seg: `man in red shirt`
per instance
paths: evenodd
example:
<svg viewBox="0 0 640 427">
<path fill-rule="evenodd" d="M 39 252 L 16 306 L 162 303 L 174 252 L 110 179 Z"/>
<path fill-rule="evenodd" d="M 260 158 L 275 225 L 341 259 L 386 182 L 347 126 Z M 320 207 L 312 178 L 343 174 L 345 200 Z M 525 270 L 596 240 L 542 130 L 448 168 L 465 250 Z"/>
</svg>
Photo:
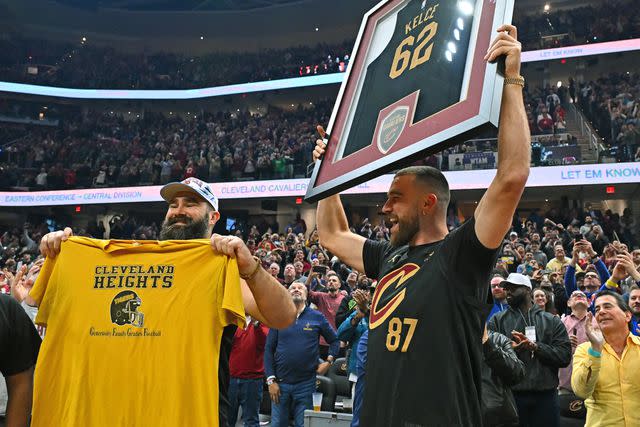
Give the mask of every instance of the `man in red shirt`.
<svg viewBox="0 0 640 427">
<path fill-rule="evenodd" d="M 327 292 L 318 292 L 310 290 L 310 285 L 313 278 L 320 275 L 319 273 L 312 273 L 307 281 L 308 295 L 308 301 L 316 305 L 317 308 L 327 319 L 335 331 L 337 329 L 335 320 L 340 304 L 345 296 L 340 292 L 341 286 L 341 279 L 334 273 L 329 273 L 326 279 L 327 281 L 325 285 Z M 329 346 L 326 342 L 323 337 L 320 337 L 320 354 L 321 358 L 326 359 L 329 350 Z"/>
<path fill-rule="evenodd" d="M 228 421 L 230 427 L 236 426 L 239 406 L 242 406 L 242 416 L 244 427 L 259 427 L 259 411 L 262 394 L 264 378 L 264 355 L 266 339 L 269 329 L 248 315 L 245 329 L 238 328 L 235 333 L 232 346 L 229 363 L 230 367 L 230 384 L 229 389 L 230 411 Z"/>
</svg>

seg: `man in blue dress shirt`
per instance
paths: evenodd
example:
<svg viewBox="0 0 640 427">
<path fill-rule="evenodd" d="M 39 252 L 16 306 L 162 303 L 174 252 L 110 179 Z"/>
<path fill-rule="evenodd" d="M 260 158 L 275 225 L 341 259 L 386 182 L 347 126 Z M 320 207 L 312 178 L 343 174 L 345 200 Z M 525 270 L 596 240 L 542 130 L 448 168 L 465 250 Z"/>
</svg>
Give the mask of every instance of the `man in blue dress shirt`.
<svg viewBox="0 0 640 427">
<path fill-rule="evenodd" d="M 271 426 L 276 427 L 287 427 L 289 419 L 289 407 L 293 408 L 294 423 L 296 427 L 304 426 L 304 410 L 312 408 L 312 394 L 315 390 L 316 374 L 319 356 L 319 337 L 323 336 L 330 346 L 327 361 L 332 364 L 339 351 L 339 341 L 335 331 L 322 313 L 307 307 L 307 289 L 303 283 L 295 282 L 288 288 L 297 310 L 297 319 L 292 325 L 285 329 L 271 329 L 267 338 L 264 360 L 269 392 L 272 402 Z"/>
</svg>

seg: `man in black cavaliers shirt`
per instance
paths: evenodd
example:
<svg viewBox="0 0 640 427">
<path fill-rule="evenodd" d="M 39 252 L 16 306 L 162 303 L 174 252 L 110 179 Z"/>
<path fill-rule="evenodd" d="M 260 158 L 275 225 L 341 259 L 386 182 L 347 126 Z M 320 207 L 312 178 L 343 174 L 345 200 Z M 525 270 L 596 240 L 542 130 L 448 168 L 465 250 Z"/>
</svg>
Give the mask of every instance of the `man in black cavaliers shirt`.
<svg viewBox="0 0 640 427">
<path fill-rule="evenodd" d="M 353 268 L 379 280 L 371 303 L 366 384 L 360 426 L 478 426 L 482 424 L 480 396 L 483 322 L 490 272 L 503 239 L 510 227 L 513 214 L 522 194 L 529 173 L 530 139 L 523 102 L 520 72 L 520 45 L 515 27 L 506 25 L 498 28 L 499 34 L 485 58 L 492 62 L 499 56 L 505 56 L 507 83 L 503 91 L 498 142 L 500 162 L 496 176 L 478 205 L 473 216 L 457 229 L 449 234 L 446 223 L 446 214 L 450 196 L 447 182 L 441 171 L 428 167 L 410 167 L 397 173 L 391 185 L 383 210 L 391 224 L 391 244 L 371 241 L 351 232 L 338 194 L 319 201 L 317 211 L 317 224 L 321 244 Z M 314 153 L 315 160 L 324 153 L 324 142 L 318 139 Z"/>
</svg>

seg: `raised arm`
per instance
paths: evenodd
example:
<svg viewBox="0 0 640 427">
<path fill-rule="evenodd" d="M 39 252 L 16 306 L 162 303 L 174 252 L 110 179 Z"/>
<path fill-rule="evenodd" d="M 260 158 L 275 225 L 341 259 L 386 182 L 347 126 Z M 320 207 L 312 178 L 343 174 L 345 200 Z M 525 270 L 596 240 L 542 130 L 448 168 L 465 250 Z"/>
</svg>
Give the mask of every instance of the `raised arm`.
<svg viewBox="0 0 640 427">
<path fill-rule="evenodd" d="M 524 104 L 521 86 L 514 84 L 505 84 L 503 91 L 500 116 L 498 140 L 498 166 L 496 176 L 479 203 L 474 215 L 475 219 L 475 230 L 479 240 L 487 248 L 497 248 L 510 227 L 514 213 L 522 194 L 528 178 L 530 165 L 530 134 Z M 497 29 L 499 34 L 490 47 L 485 59 L 492 62 L 505 54 L 505 77 L 514 79 L 520 77 L 521 45 L 517 39 L 517 28 L 511 25 L 504 25 Z"/>
<path fill-rule="evenodd" d="M 221 236 L 214 233 L 211 238 L 211 247 L 216 251 L 237 258 L 238 267 L 241 277 L 240 283 L 245 311 L 257 320 L 271 328 L 283 329 L 289 326 L 295 320 L 296 314 L 295 307 L 286 289 L 255 260 L 242 240 L 233 236 Z"/>
<path fill-rule="evenodd" d="M 325 248 L 338 257 L 346 264 L 359 271 L 364 271 L 363 254 L 363 249 L 366 239 L 362 236 L 351 232 L 348 223 L 339 195 L 333 195 L 319 201 L 317 206 L 316 215 L 316 220 L 320 244 Z M 318 139 L 313 154 L 314 162 L 324 154 L 326 146 L 322 139 Z M 326 135 L 323 128 L 318 125 L 318 131 L 323 139 Z"/>
</svg>

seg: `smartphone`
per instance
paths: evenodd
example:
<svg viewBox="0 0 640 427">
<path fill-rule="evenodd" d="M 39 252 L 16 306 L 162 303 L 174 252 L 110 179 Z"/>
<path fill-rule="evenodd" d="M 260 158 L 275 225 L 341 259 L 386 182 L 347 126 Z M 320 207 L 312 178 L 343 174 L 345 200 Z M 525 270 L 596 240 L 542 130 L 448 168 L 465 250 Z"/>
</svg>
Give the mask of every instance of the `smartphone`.
<svg viewBox="0 0 640 427">
<path fill-rule="evenodd" d="M 320 273 L 325 274 L 327 270 L 328 267 L 327 267 L 323 265 L 317 265 L 319 266 L 314 266 L 312 267 L 312 271 L 316 273 Z"/>
</svg>

